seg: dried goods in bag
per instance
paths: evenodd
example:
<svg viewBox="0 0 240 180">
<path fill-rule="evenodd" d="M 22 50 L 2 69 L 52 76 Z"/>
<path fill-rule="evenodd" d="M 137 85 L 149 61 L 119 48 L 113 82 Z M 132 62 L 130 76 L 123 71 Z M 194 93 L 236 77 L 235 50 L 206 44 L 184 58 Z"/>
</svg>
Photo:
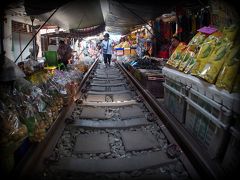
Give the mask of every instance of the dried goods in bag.
<svg viewBox="0 0 240 180">
<path fill-rule="evenodd" d="M 198 76 L 204 79 L 210 83 L 215 83 L 217 77 L 224 63 L 225 59 L 225 57 L 230 48 L 232 44 L 228 41 L 227 40 L 223 40 L 218 44 L 216 45 L 213 51 L 210 56 L 209 56 L 207 61 L 202 65 L 204 65 L 202 69 L 201 68 Z"/>
<path fill-rule="evenodd" d="M 186 47 L 187 46 L 183 43 L 180 43 L 175 50 L 168 60 L 167 63 L 169 65 L 174 67 L 178 67 L 179 64 L 181 60 L 182 54 L 182 53 Z"/>
<path fill-rule="evenodd" d="M 217 87 L 225 89 L 231 92 L 233 87 L 234 81 L 235 80 L 240 67 L 240 46 L 238 45 L 231 49 L 230 50 L 227 54 L 226 56 L 226 60 L 221 71 L 220 72 L 217 79 L 216 84 Z"/>
<path fill-rule="evenodd" d="M 234 24 L 229 27 L 224 27 L 223 29 L 223 33 L 224 37 L 228 39 L 230 41 L 234 41 L 239 30 L 239 26 L 238 26 Z"/>
<path fill-rule="evenodd" d="M 192 58 L 190 58 L 190 60 L 185 69 L 184 68 L 184 73 L 190 73 L 192 69 L 196 63 L 196 58 L 194 57 Z"/>
<path fill-rule="evenodd" d="M 187 66 L 192 60 L 192 58 L 195 58 L 195 53 L 187 49 L 188 50 L 185 50 L 182 56 L 182 59 L 180 63 L 178 68 L 180 71 L 184 71 L 184 70 Z"/>
<path fill-rule="evenodd" d="M 195 75 L 199 75 L 199 74 L 205 65 L 208 60 L 209 57 L 212 53 L 215 47 L 215 43 L 214 41 L 210 41 L 210 42 L 205 43 L 201 46 L 199 51 L 196 57 L 196 62 L 194 66 L 191 71 L 191 74 L 197 76 Z"/>
<path fill-rule="evenodd" d="M 0 123 L 1 121 L 0 132 L 1 136 L 0 137 L 0 145 L 4 147 L 10 145 L 14 143 L 17 143 L 27 137 L 27 127 L 23 124 L 21 123 L 19 119 L 16 111 L 12 109 L 11 109 L 4 111 L 0 111 Z"/>
<path fill-rule="evenodd" d="M 206 34 L 199 32 L 191 39 L 191 40 L 188 44 L 188 49 L 192 51 L 196 51 L 199 46 L 203 43 L 207 36 Z"/>
</svg>

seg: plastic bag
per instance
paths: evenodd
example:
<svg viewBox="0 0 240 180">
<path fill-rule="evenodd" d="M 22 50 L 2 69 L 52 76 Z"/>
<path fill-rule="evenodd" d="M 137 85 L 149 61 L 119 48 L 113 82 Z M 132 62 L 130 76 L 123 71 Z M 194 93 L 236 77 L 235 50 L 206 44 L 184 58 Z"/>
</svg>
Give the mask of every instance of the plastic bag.
<svg viewBox="0 0 240 180">
<path fill-rule="evenodd" d="M 28 104 L 25 111 L 26 117 L 23 121 L 23 122 L 27 127 L 28 131 L 29 139 L 34 142 L 38 142 L 42 141 L 45 137 L 46 135 L 46 131 L 44 122 L 40 119 L 38 119 L 36 118 L 37 112 L 35 108 L 34 110 L 34 107 L 29 104 Z"/>
<path fill-rule="evenodd" d="M 192 58 L 195 58 L 195 53 L 187 49 L 188 50 L 185 50 L 182 56 L 182 59 L 180 63 L 178 68 L 180 71 L 184 71 L 184 70 L 187 66 L 192 60 Z"/>
<path fill-rule="evenodd" d="M 228 40 L 233 42 L 235 40 L 237 33 L 239 30 L 239 26 L 232 24 L 234 25 L 232 25 L 229 27 L 224 27 L 223 29 L 223 33 L 224 37 L 228 39 Z"/>
<path fill-rule="evenodd" d="M 192 57 L 194 58 L 190 58 L 189 62 L 184 70 L 184 74 L 185 72 L 186 74 L 191 72 L 192 68 L 195 66 L 196 62 L 196 58 Z"/>
<path fill-rule="evenodd" d="M 216 46 L 211 54 L 208 58 L 207 62 L 205 63 L 203 68 L 200 70 L 199 77 L 203 78 L 204 79 L 210 83 L 215 83 L 217 77 L 220 71 L 225 60 L 225 57 L 230 48 L 232 44 L 227 41 L 223 41 L 217 45 Z"/>
<path fill-rule="evenodd" d="M 212 53 L 215 47 L 215 42 L 213 41 L 209 41 L 211 42 L 207 42 L 201 45 L 200 49 L 196 57 L 196 62 L 194 66 L 191 71 L 191 74 L 194 75 L 199 75 L 199 74 L 202 70 L 207 62 L 209 57 Z"/>
<path fill-rule="evenodd" d="M 168 61 L 167 60 L 167 64 L 174 67 L 178 67 L 179 64 L 181 60 L 182 56 L 182 54 L 184 50 L 186 47 L 187 46 L 183 43 L 180 43 L 177 47 L 173 53 L 170 57 Z"/>
<path fill-rule="evenodd" d="M 199 46 L 203 43 L 207 36 L 206 34 L 199 32 L 191 39 L 191 40 L 188 44 L 188 49 L 191 51 L 196 51 Z"/>
<path fill-rule="evenodd" d="M 238 45 L 231 49 L 230 50 L 226 56 L 226 60 L 221 71 L 220 71 L 219 75 L 217 79 L 216 85 L 217 87 L 225 89 L 231 92 L 233 87 L 234 81 L 237 75 L 238 71 L 240 67 L 240 46 Z"/>
<path fill-rule="evenodd" d="M 0 142 L 1 146 L 7 146 L 13 143 L 15 143 L 23 140 L 23 138 L 27 137 L 27 127 L 23 124 L 21 123 L 15 110 L 11 109 L 12 110 L 2 111 L 0 113 L 0 117 L 1 121 L 0 131 L 1 135 L 0 138 Z"/>
</svg>

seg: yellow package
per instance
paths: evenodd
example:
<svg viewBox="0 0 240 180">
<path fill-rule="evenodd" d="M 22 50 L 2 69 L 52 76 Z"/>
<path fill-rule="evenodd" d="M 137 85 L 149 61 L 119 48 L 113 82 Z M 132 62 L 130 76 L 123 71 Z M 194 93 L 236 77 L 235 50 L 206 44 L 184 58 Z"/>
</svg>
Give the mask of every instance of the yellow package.
<svg viewBox="0 0 240 180">
<path fill-rule="evenodd" d="M 193 51 L 197 50 L 198 47 L 203 43 L 207 36 L 206 34 L 199 32 L 191 39 L 191 40 L 188 44 L 188 46 L 189 50 Z"/>
<path fill-rule="evenodd" d="M 130 44 L 126 41 L 124 43 L 123 41 L 122 47 L 125 48 L 130 48 Z"/>
<path fill-rule="evenodd" d="M 196 62 L 196 58 L 195 57 L 191 57 L 193 58 L 190 58 L 189 62 L 184 70 L 184 74 L 185 72 L 186 74 L 191 72 L 192 68 L 195 66 Z"/>
<path fill-rule="evenodd" d="M 196 61 L 194 67 L 192 67 L 191 74 L 197 76 L 195 75 L 199 75 L 200 71 L 201 72 L 208 60 L 208 59 L 212 53 L 215 47 L 215 41 L 212 40 L 212 41 L 204 43 L 200 48 L 200 49 L 196 57 Z"/>
<path fill-rule="evenodd" d="M 234 81 L 237 75 L 238 71 L 238 70 L 240 67 L 240 46 L 236 46 L 230 50 L 227 54 L 226 56 L 226 60 L 221 71 L 220 72 L 217 79 L 216 84 L 217 87 L 225 89 L 231 92 L 233 87 Z"/>
<path fill-rule="evenodd" d="M 227 41 L 222 41 L 221 43 L 217 44 L 213 51 L 204 65 L 204 66 L 200 71 L 198 76 L 204 79 L 210 83 L 215 83 L 217 77 L 224 63 L 225 57 L 231 46 L 231 45 L 232 44 Z"/>
<path fill-rule="evenodd" d="M 239 26 L 235 25 L 231 25 L 230 27 L 224 27 L 223 32 L 224 37 L 228 39 L 230 41 L 234 41 L 236 37 L 237 33 L 239 29 Z"/>
<path fill-rule="evenodd" d="M 217 31 L 218 32 L 215 32 L 207 37 L 204 41 L 203 43 L 205 43 L 213 41 L 218 42 L 222 39 L 223 35 L 221 32 Z"/>
<path fill-rule="evenodd" d="M 183 53 L 181 62 L 180 63 L 178 68 L 180 71 L 184 71 L 184 70 L 191 61 L 191 59 L 195 57 L 195 53 L 191 51 L 188 49 L 186 49 Z"/>
<path fill-rule="evenodd" d="M 167 62 L 167 64 L 173 66 L 173 67 L 177 67 L 179 64 L 181 60 L 182 53 L 186 47 L 187 46 L 183 43 L 179 43 L 179 44 L 173 53 L 170 57 Z"/>
</svg>

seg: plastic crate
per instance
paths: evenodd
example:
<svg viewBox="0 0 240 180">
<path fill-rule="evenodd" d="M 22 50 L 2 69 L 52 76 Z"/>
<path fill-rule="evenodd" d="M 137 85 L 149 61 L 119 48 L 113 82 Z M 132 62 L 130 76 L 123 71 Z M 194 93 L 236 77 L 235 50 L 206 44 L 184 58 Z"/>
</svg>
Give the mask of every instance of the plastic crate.
<svg viewBox="0 0 240 180">
<path fill-rule="evenodd" d="M 232 112 L 226 108 L 222 105 L 207 97 L 203 95 L 199 92 L 191 88 L 189 91 L 188 97 L 195 103 L 199 105 L 203 109 L 209 113 L 211 115 L 217 120 L 226 125 L 226 128 L 231 122 L 232 116 Z"/>
<path fill-rule="evenodd" d="M 196 77 L 189 75 L 188 75 L 186 79 L 186 83 L 187 85 L 201 94 L 218 103 L 224 106 L 228 109 L 240 114 L 239 110 L 240 108 L 240 95 L 236 93 L 230 93 L 227 91 L 223 89 L 220 89 L 216 88 L 216 86 Z"/>
<path fill-rule="evenodd" d="M 211 158 L 218 158 L 222 156 L 227 143 L 228 131 L 227 133 L 228 126 L 215 117 L 206 110 L 202 108 L 202 107 L 191 100 L 190 98 L 186 97 L 187 106 L 186 111 L 186 117 L 184 126 L 188 131 L 202 146 L 209 154 Z"/>
<path fill-rule="evenodd" d="M 223 158 L 221 165 L 226 173 L 230 175 L 231 174 L 233 178 L 234 176 L 235 175 L 239 173 L 238 171 L 240 166 L 240 131 L 239 131 L 233 127 L 230 128 L 231 136 L 230 141 L 229 141 L 226 152 Z"/>
<path fill-rule="evenodd" d="M 188 74 L 185 74 L 176 70 L 168 68 L 169 67 L 165 67 L 162 69 L 162 73 L 167 77 L 175 81 L 184 85 L 187 85 L 187 80 L 189 76 Z"/>
<path fill-rule="evenodd" d="M 167 109 L 179 122 L 184 123 L 185 118 L 186 106 L 185 95 L 178 91 L 172 87 L 165 83 L 163 84 L 164 88 L 164 104 Z"/>
<path fill-rule="evenodd" d="M 181 93 L 183 95 L 187 95 L 188 93 L 188 89 L 189 89 L 186 85 L 176 81 L 166 76 L 165 78 L 165 82 L 167 85 Z"/>
</svg>

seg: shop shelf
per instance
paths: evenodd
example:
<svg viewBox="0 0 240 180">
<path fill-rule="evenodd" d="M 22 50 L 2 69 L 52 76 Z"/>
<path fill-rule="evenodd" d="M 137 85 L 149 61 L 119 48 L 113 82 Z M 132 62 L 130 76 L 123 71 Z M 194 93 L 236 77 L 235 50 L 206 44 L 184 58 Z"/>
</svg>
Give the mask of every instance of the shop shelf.
<svg viewBox="0 0 240 180">
<path fill-rule="evenodd" d="M 224 106 L 228 109 L 233 111 L 234 112 L 239 113 L 240 105 L 240 95 L 236 93 L 229 93 L 228 91 L 221 89 L 215 88 L 217 87 L 213 84 L 208 83 L 203 80 L 193 76 L 189 75 L 187 79 L 186 77 L 186 82 L 187 86 L 188 86 L 195 90 L 201 94 L 218 103 Z"/>
<path fill-rule="evenodd" d="M 191 98 L 186 97 L 187 106 L 186 111 L 186 117 L 184 126 L 190 134 L 192 134 L 196 141 L 200 143 L 205 151 L 208 152 L 209 156 L 212 158 L 218 158 L 222 156 L 228 140 L 228 131 L 229 126 L 225 124 L 210 113 L 206 109 L 202 108 L 199 104 L 195 103 Z"/>
<path fill-rule="evenodd" d="M 206 96 L 205 96 L 199 92 L 194 89 L 191 88 L 189 91 L 188 97 L 195 103 L 210 114 L 215 118 L 222 123 L 224 123 L 227 127 L 231 122 L 232 116 L 232 112 L 224 106 L 211 99 Z"/>
<path fill-rule="evenodd" d="M 221 165 L 226 173 L 234 175 L 235 173 L 238 174 L 237 170 L 238 172 L 240 165 L 240 160 L 239 162 L 240 156 L 240 131 L 236 129 L 233 127 L 231 127 L 230 130 L 231 135 L 229 143 L 227 147 L 227 149 L 222 161 Z"/>
<path fill-rule="evenodd" d="M 165 76 L 182 84 L 187 85 L 188 75 L 173 69 L 167 68 L 169 67 L 164 67 L 162 70 L 162 72 Z"/>
<path fill-rule="evenodd" d="M 186 87 L 186 85 L 176 81 L 177 80 L 174 80 L 166 76 L 165 78 L 165 82 L 167 85 L 181 93 L 183 95 L 187 95 L 188 93 L 188 89 L 189 89 L 187 85 Z"/>
<path fill-rule="evenodd" d="M 179 122 L 184 123 L 185 117 L 186 107 L 186 103 L 185 98 L 186 96 L 179 91 L 178 91 L 172 87 L 165 83 L 163 83 L 164 89 L 164 104 L 167 109 Z"/>
</svg>

